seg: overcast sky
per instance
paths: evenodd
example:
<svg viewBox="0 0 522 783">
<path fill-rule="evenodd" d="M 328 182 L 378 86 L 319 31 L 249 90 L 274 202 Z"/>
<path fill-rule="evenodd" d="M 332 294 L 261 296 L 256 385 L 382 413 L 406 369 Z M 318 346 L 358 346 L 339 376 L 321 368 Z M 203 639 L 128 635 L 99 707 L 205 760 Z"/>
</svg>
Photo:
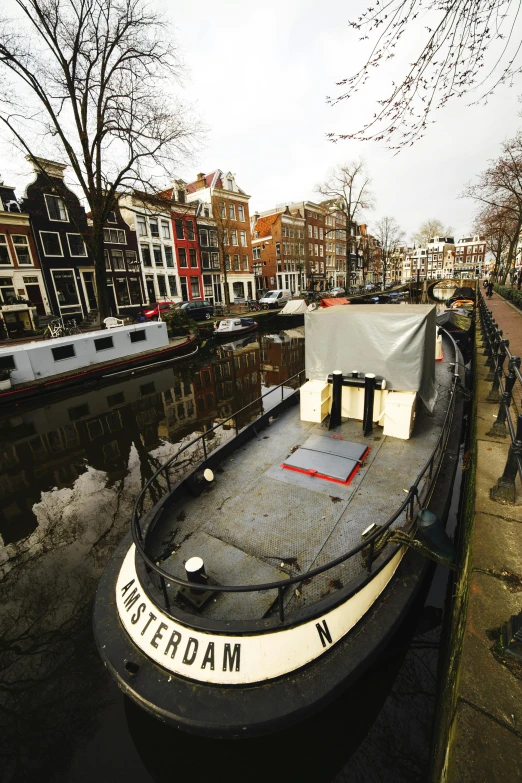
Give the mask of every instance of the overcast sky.
<svg viewBox="0 0 522 783">
<path fill-rule="evenodd" d="M 367 7 L 361 0 L 332 0 L 325 6 L 310 0 L 264 0 L 258 3 L 241 0 L 199 0 L 193 3 L 166 3 L 166 13 L 175 28 L 189 71 L 185 89 L 187 98 L 197 103 L 197 110 L 209 129 L 205 145 L 191 165 L 180 168 L 179 175 L 191 180 L 198 171 L 209 172 L 218 167 L 235 172 L 239 185 L 251 195 L 251 211 L 268 209 L 284 201 L 318 197 L 314 190 L 331 166 L 363 156 L 372 177 L 376 208 L 366 216 L 370 224 L 383 215 L 394 215 L 410 237 L 423 220 L 434 217 L 453 227 L 456 238 L 469 232 L 474 209 L 472 202 L 458 198 L 463 188 L 500 150 L 501 141 L 521 127 L 519 95 L 522 88 L 501 88 L 485 107 L 469 107 L 466 102 L 454 103 L 436 116 L 437 121 L 419 143 L 395 156 L 380 142 L 328 142 L 325 133 L 355 131 L 375 110 L 375 99 L 386 96 L 392 78 L 412 60 L 425 24 L 412 31 L 401 61 L 394 61 L 394 67 L 376 71 L 369 90 L 352 104 L 352 99 L 330 108 L 325 96 L 337 94 L 336 81 L 352 74 L 369 50 L 347 23 Z M 0 166 L 0 176 L 22 188 L 28 180 L 20 178 L 19 162 L 5 159 Z"/>
</svg>

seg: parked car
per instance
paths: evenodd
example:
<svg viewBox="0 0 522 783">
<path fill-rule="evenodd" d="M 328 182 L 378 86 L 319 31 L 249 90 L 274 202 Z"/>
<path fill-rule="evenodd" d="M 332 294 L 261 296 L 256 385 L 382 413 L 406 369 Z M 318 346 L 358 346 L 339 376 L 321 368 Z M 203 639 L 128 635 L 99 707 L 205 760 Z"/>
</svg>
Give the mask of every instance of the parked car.
<svg viewBox="0 0 522 783">
<path fill-rule="evenodd" d="M 345 289 L 341 287 L 334 287 L 328 292 L 331 296 L 335 297 L 337 296 L 341 296 L 345 294 Z"/>
<path fill-rule="evenodd" d="M 404 292 L 398 291 L 394 291 L 389 293 L 390 300 L 397 300 L 403 298 L 404 294 Z"/>
<path fill-rule="evenodd" d="M 290 290 L 276 289 L 268 292 L 264 297 L 259 300 L 260 305 L 266 308 L 270 308 L 283 306 L 292 299 L 292 294 Z"/>
<path fill-rule="evenodd" d="M 157 303 L 144 308 L 142 312 L 146 320 L 153 320 L 157 321 L 159 319 L 159 315 L 165 315 L 169 310 L 175 306 L 175 303 L 171 302 L 163 302 Z M 139 317 L 138 320 L 142 320 Z"/>
<path fill-rule="evenodd" d="M 180 307 L 189 317 L 195 320 L 202 320 L 204 319 L 209 320 L 214 314 L 214 308 L 212 304 L 206 300 L 198 300 L 196 301 L 191 301 L 183 303 Z"/>
<path fill-rule="evenodd" d="M 366 283 L 364 287 L 364 290 L 367 291 L 372 291 L 376 288 L 375 287 L 373 283 Z"/>
</svg>

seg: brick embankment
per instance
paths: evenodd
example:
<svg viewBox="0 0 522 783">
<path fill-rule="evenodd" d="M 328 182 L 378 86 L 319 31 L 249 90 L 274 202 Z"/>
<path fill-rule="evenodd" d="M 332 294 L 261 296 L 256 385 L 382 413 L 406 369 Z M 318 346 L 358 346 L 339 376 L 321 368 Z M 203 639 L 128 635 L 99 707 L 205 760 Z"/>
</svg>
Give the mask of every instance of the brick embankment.
<svg viewBox="0 0 522 783">
<path fill-rule="evenodd" d="M 513 506 L 490 500 L 490 491 L 503 472 L 510 440 L 489 435 L 499 405 L 488 403 L 486 399 L 492 384 L 486 380 L 489 368 L 485 366 L 480 328 L 477 323 L 473 436 L 471 444 L 470 474 L 462 522 L 463 549 L 460 561 L 460 574 L 455 585 L 447 665 L 443 686 L 441 730 L 435 755 L 434 780 L 452 783 L 522 781 L 522 667 L 504 654 L 498 643 L 498 632 L 503 623 L 522 610 L 522 488 L 517 481 L 517 501 Z M 514 354 L 522 355 L 522 315 L 496 294 L 488 303 Z"/>
</svg>

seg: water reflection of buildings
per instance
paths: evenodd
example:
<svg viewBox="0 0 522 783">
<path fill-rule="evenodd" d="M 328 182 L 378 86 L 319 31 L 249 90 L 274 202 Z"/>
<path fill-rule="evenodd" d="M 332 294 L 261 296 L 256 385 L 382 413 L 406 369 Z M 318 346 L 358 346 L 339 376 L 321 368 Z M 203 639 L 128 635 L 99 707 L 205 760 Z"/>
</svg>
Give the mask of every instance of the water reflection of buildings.
<svg viewBox="0 0 522 783">
<path fill-rule="evenodd" d="M 226 421 L 234 412 L 254 402 L 262 393 L 262 370 L 265 385 L 276 385 L 303 368 L 304 342 L 301 337 L 282 334 L 260 339 L 253 336 L 217 347 L 211 363 L 178 366 L 131 378 L 81 394 L 53 401 L 49 404 L 0 419 L 0 534 L 5 545 L 30 536 L 38 525 L 32 509 L 46 491 L 71 487 L 88 466 L 106 472 L 109 485 L 124 478 L 127 473 L 131 449 L 135 448 L 138 455 L 142 482 L 146 481 L 160 464 L 150 454 L 164 442 L 178 442 L 192 433 L 200 433 L 223 421 L 223 429 L 233 430 L 234 420 Z M 238 425 L 242 428 L 262 412 L 261 402 L 252 405 L 240 415 Z"/>
</svg>

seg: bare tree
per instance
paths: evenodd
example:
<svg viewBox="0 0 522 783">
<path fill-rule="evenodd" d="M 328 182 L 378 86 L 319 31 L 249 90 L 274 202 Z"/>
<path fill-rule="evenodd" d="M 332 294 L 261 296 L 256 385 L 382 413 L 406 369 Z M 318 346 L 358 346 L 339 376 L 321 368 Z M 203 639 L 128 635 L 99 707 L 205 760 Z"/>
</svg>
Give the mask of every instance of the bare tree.
<svg viewBox="0 0 522 783">
<path fill-rule="evenodd" d="M 451 226 L 445 227 L 444 224 L 438 219 L 432 218 L 423 222 L 417 232 L 412 235 L 412 241 L 421 246 L 426 245 L 433 237 L 442 236 L 447 237 L 452 235 L 453 229 Z"/>
<path fill-rule="evenodd" d="M 485 208 L 489 208 L 503 216 L 503 224 L 509 239 L 503 277 L 503 284 L 514 263 L 518 243 L 522 230 L 522 134 L 519 133 L 516 137 L 503 143 L 501 155 L 479 176 L 478 182 L 467 186 L 464 192 L 464 196 L 475 200 Z"/>
<path fill-rule="evenodd" d="M 376 223 L 375 232 L 375 236 L 379 243 L 381 251 L 380 255 L 383 289 L 385 286 L 389 261 L 393 255 L 404 242 L 404 232 L 394 217 L 385 216 Z"/>
<path fill-rule="evenodd" d="M 492 207 L 486 206 L 477 214 L 474 224 L 474 231 L 486 240 L 486 250 L 493 255 L 494 261 L 494 275 L 497 280 L 502 264 L 502 262 L 508 252 L 513 235 L 516 231 L 516 220 L 505 210 Z"/>
<path fill-rule="evenodd" d="M 100 318 L 109 314 L 103 242 L 103 227 L 118 193 L 128 192 L 137 186 L 142 190 L 153 191 L 157 175 L 167 173 L 171 178 L 180 158 L 186 155 L 194 135 L 187 108 L 174 96 L 172 85 L 178 83 L 183 70 L 172 37 L 161 17 L 143 0 L 16 0 L 20 16 L 12 20 L 0 17 L 0 62 L 2 74 L 10 76 L 12 92 L 5 92 L 0 104 L 0 120 L 9 131 L 17 147 L 34 159 L 41 156 L 67 161 L 89 207 L 92 217 L 92 230 L 86 241 L 94 259 Z"/>
<path fill-rule="evenodd" d="M 346 217 L 346 262 L 347 284 L 351 286 L 351 272 L 352 228 L 359 218 L 362 211 L 373 207 L 374 200 L 371 188 L 371 179 L 367 172 L 364 160 L 360 159 L 332 168 L 323 184 L 316 185 L 317 191 L 335 204 L 338 211 Z"/>
<path fill-rule="evenodd" d="M 360 35 L 360 41 L 372 39 L 371 51 L 363 66 L 354 74 L 336 83 L 345 90 L 336 97 L 327 99 L 333 105 L 363 92 L 372 70 L 387 64 L 400 50 L 401 39 L 406 32 L 414 33 L 421 51 L 413 58 L 407 53 L 409 66 L 403 78 L 396 82 L 392 81 L 389 93 L 379 102 L 377 112 L 361 128 L 350 133 L 327 135 L 332 139 L 386 140 L 392 149 L 399 149 L 420 139 L 426 132 L 432 113 L 454 98 L 460 98 L 473 91 L 477 94 L 476 102 L 485 102 L 500 84 L 511 84 L 522 68 L 520 41 L 522 37 L 519 3 L 514 0 L 451 0 L 434 3 L 427 0 L 387 0 L 373 5 L 349 25 Z"/>
</svg>

